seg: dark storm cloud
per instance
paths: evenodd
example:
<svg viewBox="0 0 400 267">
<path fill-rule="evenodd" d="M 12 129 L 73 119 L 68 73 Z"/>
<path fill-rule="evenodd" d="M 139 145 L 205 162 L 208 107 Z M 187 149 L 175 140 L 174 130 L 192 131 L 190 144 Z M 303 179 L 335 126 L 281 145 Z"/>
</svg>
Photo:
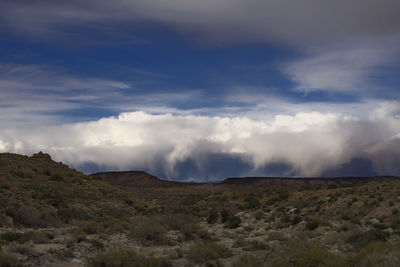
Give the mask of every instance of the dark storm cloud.
<svg viewBox="0 0 400 267">
<path fill-rule="evenodd" d="M 339 0 L 335 1 L 323 0 L 304 0 L 300 1 L 284 0 L 270 0 L 266 1 L 248 0 L 191 1 L 179 0 L 162 1 L 158 0 L 107 1 L 103 0 L 74 1 L 41 0 L 37 1 L 5 0 L 0 3 L 2 29 L 19 34 L 29 34 L 33 37 L 57 38 L 54 34 L 66 34 L 71 33 L 71 27 L 103 28 L 111 32 L 116 32 L 125 26 L 131 26 L 157 23 L 166 26 L 200 41 L 208 42 L 212 40 L 218 42 L 283 42 L 296 45 L 324 40 L 351 39 L 398 34 L 400 29 L 400 2 L 396 0 L 359 0 L 355 1 Z"/>
</svg>

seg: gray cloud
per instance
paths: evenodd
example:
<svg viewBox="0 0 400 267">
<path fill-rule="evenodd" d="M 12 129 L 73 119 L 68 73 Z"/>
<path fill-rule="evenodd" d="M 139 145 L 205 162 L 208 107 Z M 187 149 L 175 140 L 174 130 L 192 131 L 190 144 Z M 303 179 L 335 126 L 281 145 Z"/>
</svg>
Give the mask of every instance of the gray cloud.
<svg viewBox="0 0 400 267">
<path fill-rule="evenodd" d="M 301 1 L 281 0 L 270 0 L 266 1 L 250 0 L 187 1 L 179 0 L 164 1 L 156 0 L 135 0 L 131 1 L 117 0 L 111 2 L 105 0 L 73 1 L 20 1 L 4 0 L 0 4 L 1 31 L 40 40 L 64 42 L 70 40 L 74 43 L 85 42 L 100 42 L 107 40 L 130 41 L 137 41 L 136 30 L 155 26 L 164 27 L 179 33 L 196 42 L 211 45 L 226 45 L 248 43 L 279 44 L 297 49 L 304 57 L 287 64 L 282 70 L 297 84 L 294 90 L 305 92 L 317 91 L 352 92 L 367 91 L 374 87 L 370 82 L 381 67 L 394 62 L 398 62 L 399 52 L 398 44 L 400 40 L 400 2 L 396 0 L 359 0 L 350 2 L 346 0 L 305 0 Z M 94 37 L 93 32 L 98 33 L 101 37 Z"/>
<path fill-rule="evenodd" d="M 324 40 L 353 39 L 351 38 L 399 34 L 400 20 L 398 15 L 400 4 L 397 0 L 362 0 L 349 2 L 344 0 L 333 1 L 307 0 L 301 1 L 279 0 L 258 1 L 254 0 L 248 1 L 241 0 L 195 1 L 172 0 L 167 2 L 157 0 L 113 1 L 111 5 L 109 1 L 52 1 L 42 0 L 33 2 L 29 1 L 2 1 L 0 8 L 3 28 L 30 34 L 37 36 L 64 32 L 68 32 L 68 27 L 75 26 L 87 27 L 92 26 L 109 28 L 111 23 L 117 22 L 129 25 L 135 24 L 158 23 L 169 26 L 195 39 L 207 42 L 211 40 L 219 42 L 283 42 L 292 44 L 318 42 Z"/>
</svg>

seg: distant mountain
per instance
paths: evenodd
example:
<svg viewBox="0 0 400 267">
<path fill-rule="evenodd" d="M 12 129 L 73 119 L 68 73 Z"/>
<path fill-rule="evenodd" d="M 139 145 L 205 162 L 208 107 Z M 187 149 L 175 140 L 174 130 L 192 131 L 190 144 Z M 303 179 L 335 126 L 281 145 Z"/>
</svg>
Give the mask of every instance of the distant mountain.
<svg viewBox="0 0 400 267">
<path fill-rule="evenodd" d="M 189 183 L 180 182 L 163 180 L 156 177 L 143 171 L 123 171 L 119 172 L 102 172 L 89 175 L 94 178 L 101 179 L 110 183 L 116 185 L 123 187 L 163 187 L 180 186 L 189 185 Z"/>
<path fill-rule="evenodd" d="M 396 179 L 400 179 L 399 177 L 391 176 L 370 176 L 368 177 L 348 177 L 324 178 L 320 177 L 308 178 L 287 178 L 277 177 L 279 178 L 271 177 L 250 177 L 232 178 L 228 178 L 218 183 L 220 185 L 249 185 L 253 186 L 257 185 L 270 186 L 290 186 L 313 185 L 336 184 L 338 185 L 376 181 L 388 181 Z"/>
</svg>

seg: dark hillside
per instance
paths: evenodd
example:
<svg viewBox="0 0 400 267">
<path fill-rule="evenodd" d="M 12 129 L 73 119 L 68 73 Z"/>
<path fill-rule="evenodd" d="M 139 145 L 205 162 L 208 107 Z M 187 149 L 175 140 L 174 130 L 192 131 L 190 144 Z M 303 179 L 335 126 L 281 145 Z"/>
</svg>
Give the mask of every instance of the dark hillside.
<svg viewBox="0 0 400 267">
<path fill-rule="evenodd" d="M 118 210 L 122 213 L 132 213 L 134 209 L 132 205 L 141 202 L 123 190 L 103 181 L 94 179 L 68 167 L 67 165 L 53 161 L 49 155 L 40 152 L 31 157 L 8 153 L 0 153 L 0 224 L 9 226 L 16 225 L 22 225 L 28 227 L 42 227 L 55 226 L 70 223 L 74 221 L 93 219 L 109 216 L 115 216 Z"/>
</svg>

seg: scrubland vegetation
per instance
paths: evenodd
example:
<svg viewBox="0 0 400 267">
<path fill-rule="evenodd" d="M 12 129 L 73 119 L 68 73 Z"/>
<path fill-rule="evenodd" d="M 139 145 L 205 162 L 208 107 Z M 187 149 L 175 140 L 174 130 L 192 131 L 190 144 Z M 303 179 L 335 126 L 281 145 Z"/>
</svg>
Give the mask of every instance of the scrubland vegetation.
<svg viewBox="0 0 400 267">
<path fill-rule="evenodd" d="M 0 154 L 0 266 L 234 266 L 400 266 L 400 181 L 396 179 L 377 179 L 344 183 L 330 179 L 322 182 L 309 183 L 292 180 L 287 183 L 265 184 L 261 183 L 237 184 L 223 183 L 217 184 L 121 187 L 108 183 L 95 176 L 87 176 L 51 160 L 47 154 L 37 154 L 32 157 L 10 154 Z"/>
</svg>

